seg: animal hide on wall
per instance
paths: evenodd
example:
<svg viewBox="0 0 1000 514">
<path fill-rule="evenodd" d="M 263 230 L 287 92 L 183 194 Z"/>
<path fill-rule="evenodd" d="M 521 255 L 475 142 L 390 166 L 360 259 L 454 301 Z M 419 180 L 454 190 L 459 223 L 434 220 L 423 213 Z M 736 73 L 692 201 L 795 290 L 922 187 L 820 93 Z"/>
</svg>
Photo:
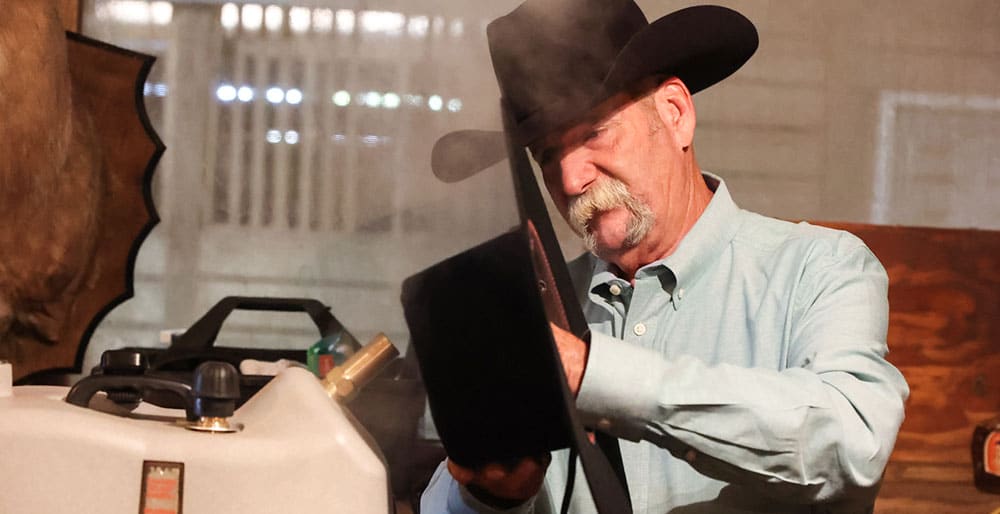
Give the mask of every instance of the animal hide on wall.
<svg viewBox="0 0 1000 514">
<path fill-rule="evenodd" d="M 132 271 L 138 246 L 158 220 L 150 198 L 151 173 L 164 147 L 149 125 L 142 103 L 142 85 L 154 59 L 64 32 L 53 1 L 13 0 L 4 3 L 5 13 L 0 19 L 0 166 L 0 203 L 3 207 L 0 228 L 0 358 L 14 362 L 15 379 L 45 368 L 80 368 L 86 341 L 96 325 L 112 307 L 132 296 Z"/>
</svg>

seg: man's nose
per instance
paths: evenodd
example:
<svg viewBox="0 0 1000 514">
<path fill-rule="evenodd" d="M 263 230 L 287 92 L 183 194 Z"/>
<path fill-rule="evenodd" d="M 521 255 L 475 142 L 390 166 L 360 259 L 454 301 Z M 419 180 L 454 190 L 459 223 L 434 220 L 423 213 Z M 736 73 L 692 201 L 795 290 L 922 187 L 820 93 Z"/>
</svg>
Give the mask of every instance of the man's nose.
<svg viewBox="0 0 1000 514">
<path fill-rule="evenodd" d="M 580 146 L 575 148 L 567 150 L 560 158 L 561 184 L 564 194 L 568 197 L 573 197 L 581 194 L 589 188 L 596 178 L 597 174 L 597 168 L 589 157 L 589 153 L 585 147 Z"/>
</svg>

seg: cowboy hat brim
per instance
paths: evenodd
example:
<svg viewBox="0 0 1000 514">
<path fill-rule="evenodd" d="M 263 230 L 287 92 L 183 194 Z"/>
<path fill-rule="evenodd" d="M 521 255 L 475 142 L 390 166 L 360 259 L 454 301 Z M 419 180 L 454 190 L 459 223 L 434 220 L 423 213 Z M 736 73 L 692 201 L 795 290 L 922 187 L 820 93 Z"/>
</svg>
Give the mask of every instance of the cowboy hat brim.
<svg viewBox="0 0 1000 514">
<path fill-rule="evenodd" d="M 759 41 L 756 29 L 750 20 L 734 10 L 718 6 L 693 6 L 661 17 L 634 35 L 621 51 L 604 81 L 605 90 L 612 94 L 626 90 L 633 84 L 652 75 L 675 76 L 681 79 L 693 94 L 719 82 L 736 72 L 756 51 Z"/>
</svg>

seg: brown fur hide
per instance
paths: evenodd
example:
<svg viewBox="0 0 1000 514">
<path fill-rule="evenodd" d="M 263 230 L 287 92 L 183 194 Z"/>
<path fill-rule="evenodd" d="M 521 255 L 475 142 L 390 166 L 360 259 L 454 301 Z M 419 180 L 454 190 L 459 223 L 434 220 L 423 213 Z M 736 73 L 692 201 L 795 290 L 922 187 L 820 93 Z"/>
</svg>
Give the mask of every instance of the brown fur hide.
<svg viewBox="0 0 1000 514">
<path fill-rule="evenodd" d="M 91 120 L 71 88 L 67 60 L 66 39 L 53 4 L 36 0 L 16 0 L 5 2 L 5 16 L 0 17 L 0 114 L 0 201 L 4 214 L 0 237 L 0 358 L 21 362 L 32 344 L 56 344 L 65 318 L 65 312 L 80 289 L 92 263 L 98 224 L 98 206 L 104 193 L 104 178 Z"/>
<path fill-rule="evenodd" d="M 164 148 L 148 124 L 138 90 L 154 60 L 150 57 L 64 33 L 53 0 L 5 0 L 0 18 L 0 244 L 0 359 L 13 361 L 15 378 L 48 368 L 80 368 L 81 350 L 94 327 L 112 306 L 132 296 L 131 271 L 139 243 L 158 220 L 148 197 L 153 168 Z"/>
</svg>

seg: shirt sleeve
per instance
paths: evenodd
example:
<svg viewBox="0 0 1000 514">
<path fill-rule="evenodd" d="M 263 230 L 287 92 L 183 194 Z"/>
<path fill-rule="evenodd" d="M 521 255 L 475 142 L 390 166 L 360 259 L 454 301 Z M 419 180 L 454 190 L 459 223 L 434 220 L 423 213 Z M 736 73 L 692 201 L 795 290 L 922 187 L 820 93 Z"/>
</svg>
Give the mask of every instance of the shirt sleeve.
<svg viewBox="0 0 1000 514">
<path fill-rule="evenodd" d="M 463 486 L 455 481 L 447 469 L 446 463 L 442 462 L 432 476 L 421 497 L 421 512 L 439 514 L 532 514 L 534 510 L 534 500 L 529 500 L 518 506 L 508 509 L 497 509 L 483 503 L 476 498 Z"/>
<path fill-rule="evenodd" d="M 577 404 L 590 422 L 618 436 L 633 440 L 645 439 L 688 461 L 699 472 L 717 479 L 752 487 L 765 495 L 801 502 L 831 501 L 868 491 L 874 494 L 903 419 L 903 405 L 909 390 L 900 372 L 885 360 L 888 317 L 887 280 L 883 267 L 860 241 L 844 250 L 810 258 L 796 291 L 790 295 L 789 350 L 785 369 L 747 368 L 725 364 L 710 366 L 689 356 L 669 360 L 654 350 L 634 346 L 604 334 L 592 333 L 590 353 Z"/>
</svg>

